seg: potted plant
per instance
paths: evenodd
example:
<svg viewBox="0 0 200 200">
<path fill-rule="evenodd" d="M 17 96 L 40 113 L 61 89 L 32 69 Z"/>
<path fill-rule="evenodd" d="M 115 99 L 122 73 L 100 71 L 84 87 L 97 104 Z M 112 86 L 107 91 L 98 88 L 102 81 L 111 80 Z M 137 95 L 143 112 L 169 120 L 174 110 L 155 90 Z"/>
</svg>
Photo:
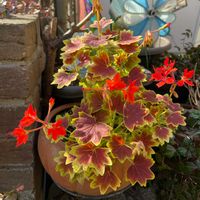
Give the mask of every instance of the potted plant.
<svg viewBox="0 0 200 200">
<path fill-rule="evenodd" d="M 38 145 L 39 154 L 43 165 L 54 181 L 61 187 L 73 193 L 77 193 L 89 196 L 106 195 L 115 191 L 121 190 L 137 183 L 141 186 L 146 186 L 148 180 L 154 179 L 154 174 L 151 169 L 154 163 L 152 156 L 155 153 L 153 148 L 168 142 L 179 125 L 185 125 L 185 119 L 182 115 L 183 110 L 179 104 L 173 103 L 169 95 L 160 95 L 150 90 L 146 90 L 143 85 L 145 79 L 145 75 L 142 68 L 139 64 L 138 54 L 144 44 L 140 36 L 135 37 L 132 32 L 127 30 L 117 31 L 106 29 L 112 22 L 112 20 L 100 19 L 100 14 L 101 6 L 97 0 L 95 0 L 93 9 L 98 19 L 90 26 L 98 32 L 89 32 L 75 38 L 65 41 L 65 45 L 61 56 L 63 60 L 63 65 L 54 76 L 53 84 L 57 84 L 59 88 L 70 85 L 74 81 L 78 79 L 83 91 L 83 98 L 80 103 L 75 105 L 71 104 L 61 106 L 51 112 L 54 103 L 54 99 L 49 99 L 49 108 L 45 120 L 39 119 L 35 110 L 32 105 L 29 106 L 18 126 L 13 132 L 13 136 L 17 138 L 17 146 L 26 143 L 28 138 L 29 133 L 40 130 Z M 159 86 L 170 82 L 173 86 L 170 94 L 175 94 L 173 89 L 178 84 L 186 83 L 184 77 L 177 83 L 173 76 L 174 69 L 169 59 L 161 71 L 161 75 L 156 71 L 151 78 L 159 82 Z M 28 128 L 35 122 L 41 123 L 40 127 L 33 129 Z"/>
</svg>

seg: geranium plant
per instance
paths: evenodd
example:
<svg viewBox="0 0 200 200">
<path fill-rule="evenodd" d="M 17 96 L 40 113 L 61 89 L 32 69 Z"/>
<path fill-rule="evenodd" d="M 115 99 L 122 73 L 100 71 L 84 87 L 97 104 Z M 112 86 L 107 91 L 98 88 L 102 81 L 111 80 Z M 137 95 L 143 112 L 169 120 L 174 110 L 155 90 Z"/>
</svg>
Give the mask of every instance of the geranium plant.
<svg viewBox="0 0 200 200">
<path fill-rule="evenodd" d="M 94 12 L 97 13 L 97 21 L 91 27 L 92 31 L 66 41 L 61 54 L 63 65 L 54 76 L 54 80 L 52 84 L 57 84 L 58 88 L 68 86 L 74 81 L 79 80 L 79 84 L 83 89 L 83 98 L 79 105 L 74 106 L 64 114 L 57 117 L 55 122 L 48 122 L 48 117 L 54 104 L 54 99 L 50 99 L 49 104 L 49 110 L 45 121 L 39 119 L 35 110 L 32 105 L 26 110 L 24 116 L 13 133 L 17 140 L 17 146 L 27 142 L 28 134 L 32 132 L 43 128 L 46 136 L 53 144 L 62 141 L 65 145 L 65 149 L 59 153 L 55 159 L 56 164 L 56 171 L 62 176 L 68 177 L 70 181 L 84 184 L 85 180 L 89 181 L 91 189 L 98 188 L 101 194 L 105 194 L 109 188 L 116 190 L 120 187 L 121 181 L 115 172 L 113 167 L 117 162 L 128 166 L 124 176 L 127 182 L 133 185 L 138 183 L 142 186 L 146 186 L 148 180 L 154 179 L 154 174 L 151 169 L 154 163 L 152 156 L 155 152 L 153 148 L 168 142 L 179 125 L 185 125 L 185 121 L 182 115 L 183 108 L 178 103 L 173 103 L 169 95 L 162 96 L 150 90 L 146 90 L 143 85 L 146 78 L 143 68 L 139 64 L 140 60 L 138 55 L 144 42 L 140 36 L 134 36 L 130 30 L 115 31 L 108 29 L 113 20 L 100 19 L 99 14 L 101 7 L 98 1 L 94 1 Z M 162 72 L 167 76 L 175 70 L 163 67 Z M 36 121 L 42 125 L 35 129 L 27 129 Z M 164 81 L 163 77 L 158 79 L 158 72 L 151 77 L 157 81 Z M 173 83 L 172 79 L 165 79 L 165 83 Z M 179 82 L 179 85 L 186 81 L 185 79 Z"/>
</svg>

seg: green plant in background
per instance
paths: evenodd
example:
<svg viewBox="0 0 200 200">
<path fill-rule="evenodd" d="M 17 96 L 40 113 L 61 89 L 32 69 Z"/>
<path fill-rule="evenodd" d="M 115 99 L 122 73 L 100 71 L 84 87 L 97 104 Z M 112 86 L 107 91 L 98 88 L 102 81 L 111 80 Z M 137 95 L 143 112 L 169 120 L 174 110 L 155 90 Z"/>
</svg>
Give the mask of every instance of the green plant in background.
<svg viewBox="0 0 200 200">
<path fill-rule="evenodd" d="M 199 139 L 200 131 L 200 110 L 193 109 L 189 110 L 186 110 L 185 115 L 187 118 L 186 122 L 188 127 L 180 127 L 177 131 L 174 138 L 167 144 L 160 148 L 156 152 L 155 159 L 157 163 L 158 168 L 156 169 L 157 173 L 156 172 L 157 177 L 156 181 L 158 198 L 166 200 L 196 200 L 200 199 L 200 137 Z"/>
</svg>

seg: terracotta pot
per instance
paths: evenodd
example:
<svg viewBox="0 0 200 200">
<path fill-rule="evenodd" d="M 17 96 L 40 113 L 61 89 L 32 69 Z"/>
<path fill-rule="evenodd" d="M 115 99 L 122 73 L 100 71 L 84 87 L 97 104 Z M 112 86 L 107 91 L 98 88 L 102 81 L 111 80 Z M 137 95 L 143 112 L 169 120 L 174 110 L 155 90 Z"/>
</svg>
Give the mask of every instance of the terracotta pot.
<svg viewBox="0 0 200 200">
<path fill-rule="evenodd" d="M 124 190 L 130 186 L 130 183 L 125 180 L 125 173 L 130 165 L 131 164 L 127 161 L 122 164 L 120 162 L 116 162 L 113 166 L 113 169 L 120 179 L 121 181 L 121 186 L 119 187 L 117 192 L 113 191 L 112 189 L 108 189 L 107 193 L 105 195 L 101 195 L 99 189 L 92 189 L 91 190 L 89 181 L 85 181 L 83 185 L 82 185 L 78 183 L 71 183 L 68 178 L 67 176 L 63 177 L 57 172 L 55 171 L 56 163 L 54 159 L 58 154 L 59 151 L 61 151 L 65 150 L 63 142 L 53 143 L 52 143 L 47 139 L 46 138 L 43 130 L 41 130 L 39 134 L 38 141 L 38 150 L 41 161 L 46 171 L 51 177 L 56 184 L 62 188 L 66 189 L 69 193 L 74 194 L 72 193 L 77 194 L 77 193 L 84 196 L 100 196 L 98 195 L 105 196 L 109 195 L 112 193 L 119 193 L 119 192 Z M 63 105 L 53 110 L 50 115 L 50 120 L 57 114 L 63 110 L 72 106 L 72 104 L 70 105 Z"/>
</svg>

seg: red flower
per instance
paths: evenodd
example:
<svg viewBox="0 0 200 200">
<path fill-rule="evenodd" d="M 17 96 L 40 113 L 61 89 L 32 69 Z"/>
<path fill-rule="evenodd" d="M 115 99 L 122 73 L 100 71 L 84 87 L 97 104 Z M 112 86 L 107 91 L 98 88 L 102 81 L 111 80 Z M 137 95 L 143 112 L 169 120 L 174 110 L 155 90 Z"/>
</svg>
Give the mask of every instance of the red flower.
<svg viewBox="0 0 200 200">
<path fill-rule="evenodd" d="M 16 147 L 20 146 L 21 145 L 26 143 L 28 139 L 28 136 L 26 132 L 23 128 L 15 128 L 13 132 L 12 133 L 13 136 L 16 137 L 17 143 L 16 142 Z"/>
<path fill-rule="evenodd" d="M 57 137 L 64 136 L 65 136 L 66 132 L 65 128 L 62 126 L 62 119 L 57 120 L 55 123 L 52 123 L 50 128 L 48 128 L 48 135 L 51 136 L 54 141 L 55 141 L 59 138 Z"/>
<path fill-rule="evenodd" d="M 183 76 L 180 78 L 182 79 L 177 82 L 178 87 L 179 86 L 184 86 L 182 85 L 186 84 L 190 86 L 194 86 L 193 82 L 190 80 L 193 76 L 194 74 L 194 70 L 192 70 L 188 71 L 187 67 L 185 70 L 184 68 Z"/>
<path fill-rule="evenodd" d="M 120 90 L 125 88 L 126 86 L 125 82 L 121 80 L 120 74 L 118 73 L 117 73 L 112 80 L 107 80 L 106 83 L 109 90 Z"/>
<path fill-rule="evenodd" d="M 126 90 L 123 90 L 124 98 L 125 99 L 129 102 L 132 103 L 134 102 L 134 95 L 139 89 L 139 87 L 134 84 L 136 84 L 136 80 L 135 80 L 131 82 Z"/>
<path fill-rule="evenodd" d="M 50 98 L 49 101 L 49 108 L 52 108 L 53 107 L 55 103 L 55 99 L 54 98 Z"/>
<path fill-rule="evenodd" d="M 161 87 L 166 84 L 173 84 L 175 82 L 174 73 L 177 69 L 178 68 L 174 68 L 175 63 L 176 62 L 171 60 L 167 57 L 164 61 L 164 66 L 159 67 L 154 69 L 155 72 L 151 75 L 151 79 L 149 80 L 154 80 L 160 82 L 156 84 L 158 87 Z"/>
<path fill-rule="evenodd" d="M 33 107 L 31 103 L 25 112 L 24 115 L 24 116 L 21 120 L 19 124 L 19 128 L 20 127 L 22 128 L 27 127 L 31 125 L 35 122 L 37 115 L 36 111 Z"/>
</svg>

